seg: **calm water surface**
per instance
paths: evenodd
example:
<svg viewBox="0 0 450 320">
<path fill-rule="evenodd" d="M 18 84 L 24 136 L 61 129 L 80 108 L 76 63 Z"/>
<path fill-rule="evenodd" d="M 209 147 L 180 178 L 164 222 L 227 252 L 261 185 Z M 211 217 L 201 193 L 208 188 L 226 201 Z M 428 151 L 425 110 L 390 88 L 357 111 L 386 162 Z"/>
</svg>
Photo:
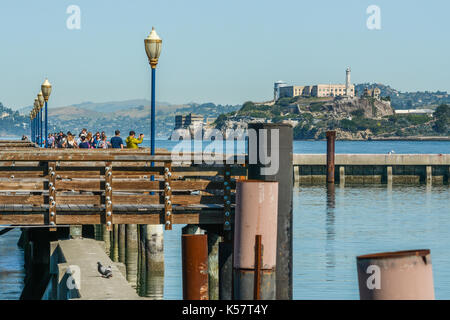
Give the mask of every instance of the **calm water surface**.
<svg viewBox="0 0 450 320">
<path fill-rule="evenodd" d="M 436 295 L 438 299 L 450 299 L 450 221 L 450 190 L 448 185 L 428 187 L 424 185 L 398 186 L 377 185 L 373 186 L 335 186 L 334 191 L 324 186 L 307 186 L 301 185 L 294 188 L 294 299 L 359 299 L 358 291 L 355 259 L 357 255 L 390 250 L 400 250 L 426 248 L 431 249 Z M 181 262 L 181 225 L 176 225 L 172 231 L 165 231 L 165 279 L 147 279 L 146 295 L 154 298 L 163 293 L 163 299 L 182 299 Z M 20 234 L 19 229 L 0 236 L 0 299 L 18 299 L 23 286 L 23 253 L 16 245 Z M 336 146 L 337 153 L 386 153 L 393 150 L 397 153 L 450 153 L 450 142 L 375 141 L 371 142 L 347 141 L 337 141 Z M 294 153 L 325 153 L 326 141 L 295 141 L 294 146 Z M 158 141 L 157 146 L 171 149 L 176 142 Z"/>
</svg>

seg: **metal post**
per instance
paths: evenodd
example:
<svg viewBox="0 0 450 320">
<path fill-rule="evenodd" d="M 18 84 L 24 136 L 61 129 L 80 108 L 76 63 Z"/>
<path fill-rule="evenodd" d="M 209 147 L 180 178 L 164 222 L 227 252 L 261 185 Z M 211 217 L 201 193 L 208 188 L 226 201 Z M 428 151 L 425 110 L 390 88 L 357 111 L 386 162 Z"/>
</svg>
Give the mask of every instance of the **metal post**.
<svg viewBox="0 0 450 320">
<path fill-rule="evenodd" d="M 155 81 L 156 65 L 155 68 L 151 68 L 152 72 L 152 76 L 151 95 L 151 155 L 155 155 L 155 137 L 156 133 L 155 114 Z M 154 162 L 152 162 L 151 165 L 154 166 Z M 152 181 L 154 180 L 154 176 L 152 176 Z"/>
<path fill-rule="evenodd" d="M 276 299 L 276 280 L 277 238 L 278 196 L 278 182 L 274 182 L 251 180 L 237 181 L 236 192 L 234 254 L 234 299 L 241 300 L 261 299 L 266 300 Z M 261 262 L 262 249 L 264 252 L 264 261 Z"/>
<path fill-rule="evenodd" d="M 357 257 L 357 267 L 360 297 L 363 300 L 397 300 L 401 299 L 414 300 L 435 300 L 430 249 L 424 249 L 422 250 L 416 250 L 378 253 L 360 256 Z"/>
<path fill-rule="evenodd" d="M 327 182 L 330 183 L 334 183 L 335 181 L 335 147 L 336 131 L 328 131 L 326 132 L 327 144 Z"/>
<path fill-rule="evenodd" d="M 182 234 L 182 263 L 183 285 L 183 300 L 208 300 L 209 296 L 208 283 L 208 260 L 207 239 L 207 235 L 201 234 Z"/>
<path fill-rule="evenodd" d="M 275 181 L 279 182 L 277 232 L 276 285 L 276 299 L 285 300 L 292 299 L 293 287 L 293 275 L 292 271 L 293 257 L 293 235 L 292 228 L 293 222 L 292 209 L 293 179 L 293 131 L 292 126 L 285 124 L 255 123 L 249 123 L 249 154 L 253 150 L 254 155 L 257 159 L 257 163 L 249 163 L 248 178 L 269 181 Z M 274 174 L 265 174 L 261 172 L 262 169 L 270 167 L 272 163 L 266 164 L 266 159 L 262 159 L 261 154 L 275 155 L 278 152 L 279 158 L 279 170 Z M 262 134 L 263 134 L 266 129 L 267 144 L 260 143 Z M 272 130 L 278 130 L 278 141 L 272 141 L 272 137 L 276 138 L 276 134 L 272 136 Z M 256 139 L 251 136 L 256 132 Z"/>
<path fill-rule="evenodd" d="M 262 236 L 260 235 L 256 235 L 255 238 L 255 263 L 254 284 L 254 300 L 260 300 L 261 293 L 260 290 L 261 279 L 262 249 Z"/>
<path fill-rule="evenodd" d="M 43 147 L 43 138 L 44 140 L 43 135 L 43 117 L 42 108 L 40 111 L 40 119 L 41 123 L 40 130 L 40 146 Z"/>
<path fill-rule="evenodd" d="M 30 117 L 30 138 L 32 141 L 32 120 Z"/>
<path fill-rule="evenodd" d="M 46 100 L 45 102 L 45 134 L 44 138 L 45 148 L 47 148 L 48 131 L 48 108 L 47 104 L 48 104 Z"/>
</svg>

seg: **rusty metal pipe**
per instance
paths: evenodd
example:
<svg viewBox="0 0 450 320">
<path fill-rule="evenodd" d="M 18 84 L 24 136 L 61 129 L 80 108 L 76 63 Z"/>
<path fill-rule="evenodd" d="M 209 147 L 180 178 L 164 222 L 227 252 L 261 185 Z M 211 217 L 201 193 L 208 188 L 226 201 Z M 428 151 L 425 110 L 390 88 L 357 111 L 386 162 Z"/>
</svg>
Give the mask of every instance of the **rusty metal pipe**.
<svg viewBox="0 0 450 320">
<path fill-rule="evenodd" d="M 208 258 L 207 235 L 203 234 L 182 234 L 182 261 L 183 295 L 183 300 L 209 300 L 208 279 Z"/>
<path fill-rule="evenodd" d="M 259 298 L 263 300 L 276 299 L 276 286 L 275 282 L 276 276 L 277 240 L 278 189 L 278 182 L 272 182 L 256 180 L 243 180 L 237 182 L 236 193 L 235 226 L 234 249 L 234 260 L 233 264 L 234 272 L 234 299 L 240 300 L 255 299 L 255 288 L 259 285 Z M 260 251 L 263 256 L 260 267 L 257 265 L 258 257 L 256 256 L 258 247 L 255 251 L 255 240 L 257 235 L 261 235 L 261 244 Z M 260 275 L 254 275 L 258 267 L 260 270 Z M 260 276 L 259 283 L 255 283 L 255 279 Z"/>
<path fill-rule="evenodd" d="M 334 183 L 335 181 L 335 147 L 336 131 L 328 131 L 326 132 L 327 144 L 327 182 L 330 183 Z"/>
<path fill-rule="evenodd" d="M 428 249 L 379 253 L 357 256 L 357 267 L 360 297 L 363 300 L 431 300 L 435 299 L 430 250 Z"/>
<path fill-rule="evenodd" d="M 261 235 L 256 235 L 255 238 L 255 264 L 254 285 L 254 300 L 260 300 L 260 291 L 261 275 L 262 253 L 262 239 Z"/>
</svg>

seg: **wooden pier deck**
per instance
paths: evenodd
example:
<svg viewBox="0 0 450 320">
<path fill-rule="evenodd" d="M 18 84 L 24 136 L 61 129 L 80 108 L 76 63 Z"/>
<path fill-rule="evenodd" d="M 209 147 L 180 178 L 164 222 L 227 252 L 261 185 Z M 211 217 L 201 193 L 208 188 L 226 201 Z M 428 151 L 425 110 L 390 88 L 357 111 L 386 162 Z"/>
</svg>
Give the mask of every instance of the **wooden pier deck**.
<svg viewBox="0 0 450 320">
<path fill-rule="evenodd" d="M 162 151 L 156 156 L 150 156 L 147 150 L 117 150 L 47 149 L 35 148 L 24 142 L 16 148 L 9 142 L 2 145 L 0 141 L 0 225 L 47 226 L 52 228 L 61 225 L 106 224 L 108 229 L 114 224 L 163 224 L 170 230 L 173 224 L 219 224 L 228 229 L 232 223 L 235 195 L 235 179 L 241 176 L 246 176 L 247 171 L 244 165 L 197 165 L 186 162 L 173 162 L 169 153 Z"/>
</svg>

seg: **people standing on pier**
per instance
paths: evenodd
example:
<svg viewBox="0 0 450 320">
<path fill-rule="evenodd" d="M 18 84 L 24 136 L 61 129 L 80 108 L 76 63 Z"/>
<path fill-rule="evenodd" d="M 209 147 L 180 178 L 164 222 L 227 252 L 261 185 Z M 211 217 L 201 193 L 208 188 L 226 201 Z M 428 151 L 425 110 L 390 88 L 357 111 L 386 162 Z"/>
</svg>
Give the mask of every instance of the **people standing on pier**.
<svg viewBox="0 0 450 320">
<path fill-rule="evenodd" d="M 46 144 L 47 142 L 47 148 L 54 148 L 54 144 L 55 140 L 54 135 L 50 133 L 47 138 Z"/>
<path fill-rule="evenodd" d="M 97 148 L 99 148 L 106 149 L 111 147 L 111 144 L 107 141 L 107 137 L 108 136 L 104 135 L 103 134 L 102 139 L 99 143 Z"/>
<path fill-rule="evenodd" d="M 115 136 L 111 138 L 110 143 L 112 148 L 121 149 L 123 149 L 124 144 L 122 138 L 120 136 L 120 132 L 119 130 L 115 130 Z"/>
<path fill-rule="evenodd" d="M 89 149 L 90 147 L 90 145 L 86 138 L 86 137 L 83 133 L 80 137 L 81 142 L 78 144 L 79 148 L 84 149 Z"/>
<path fill-rule="evenodd" d="M 144 134 L 141 133 L 139 136 L 139 139 L 135 138 L 135 133 L 134 131 L 130 131 L 129 135 L 126 139 L 125 141 L 127 145 L 127 148 L 133 149 L 137 149 L 139 148 L 138 144 L 140 144 L 143 142 Z"/>
<path fill-rule="evenodd" d="M 78 146 L 72 134 L 70 133 L 72 132 L 68 132 L 67 135 L 67 148 L 78 148 Z"/>
</svg>

